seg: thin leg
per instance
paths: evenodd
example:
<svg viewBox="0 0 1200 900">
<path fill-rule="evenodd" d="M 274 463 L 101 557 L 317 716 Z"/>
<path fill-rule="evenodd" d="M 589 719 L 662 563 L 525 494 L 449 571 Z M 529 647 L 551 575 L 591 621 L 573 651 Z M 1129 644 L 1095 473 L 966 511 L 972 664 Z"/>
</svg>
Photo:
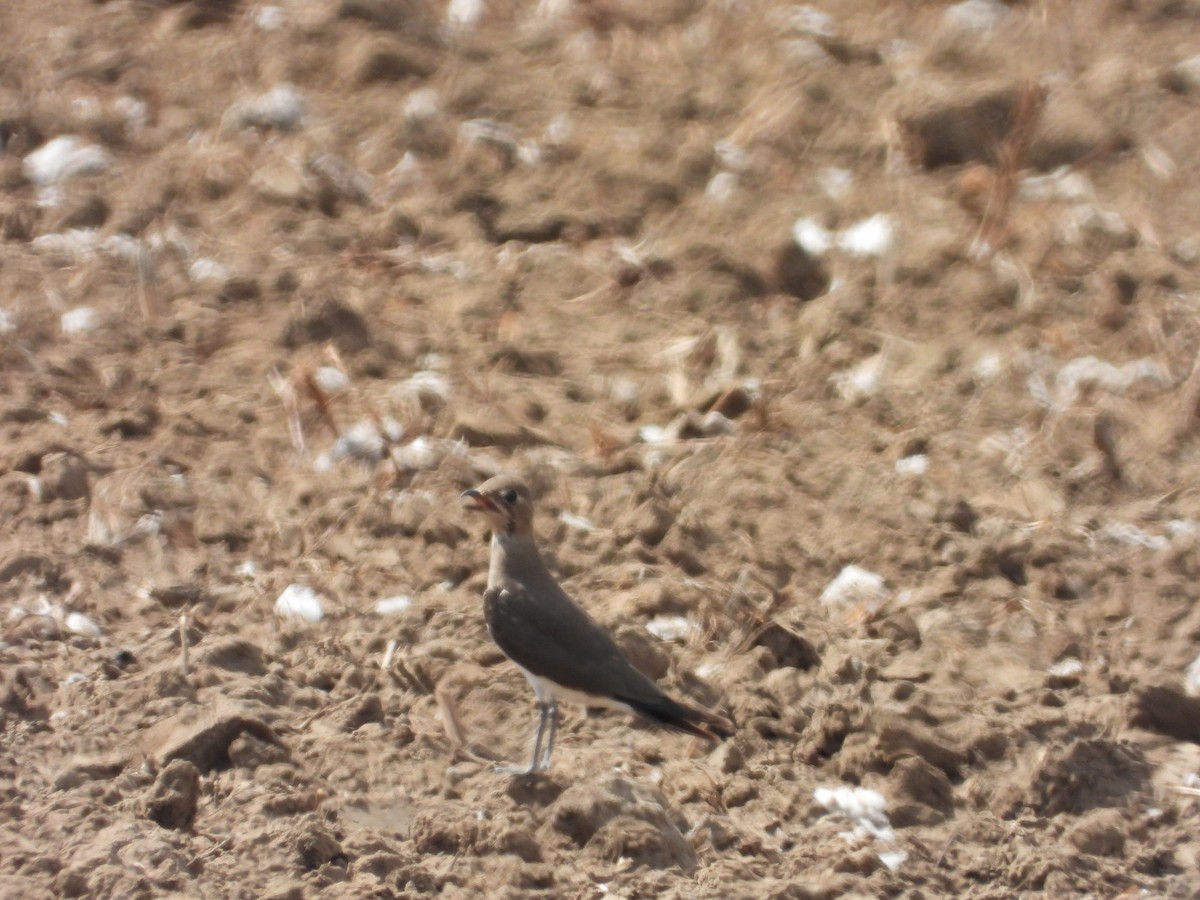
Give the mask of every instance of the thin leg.
<svg viewBox="0 0 1200 900">
<path fill-rule="evenodd" d="M 541 771 L 550 771 L 552 752 L 558 725 L 558 712 L 557 699 L 551 701 L 546 706 L 549 722 L 549 728 L 545 750 L 541 760 Z"/>
<path fill-rule="evenodd" d="M 551 715 L 553 704 L 538 702 L 537 706 L 539 718 L 535 735 L 532 758 L 529 766 L 525 768 L 503 765 L 497 765 L 492 769 L 495 771 L 518 776 L 528 775 L 539 771 L 539 762 L 542 757 L 542 746 L 547 727 L 547 722 L 551 722 L 550 739 L 552 744 L 555 727 Z"/>
<path fill-rule="evenodd" d="M 530 766 L 528 771 L 532 773 L 538 771 L 542 749 L 542 745 L 551 708 L 551 704 L 540 702 L 537 705 L 539 716 Z M 553 728 L 551 734 L 551 743 L 553 740 Z"/>
</svg>

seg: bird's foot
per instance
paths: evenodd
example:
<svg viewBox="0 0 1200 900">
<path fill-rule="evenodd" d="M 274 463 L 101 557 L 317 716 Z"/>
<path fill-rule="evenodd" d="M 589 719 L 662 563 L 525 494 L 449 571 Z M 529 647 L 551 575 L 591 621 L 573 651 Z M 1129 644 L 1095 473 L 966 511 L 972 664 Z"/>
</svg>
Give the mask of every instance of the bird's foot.
<svg viewBox="0 0 1200 900">
<path fill-rule="evenodd" d="M 548 770 L 544 765 L 528 766 L 504 765 L 498 764 L 492 767 L 492 771 L 499 774 L 507 774 L 516 777 L 528 777 L 543 774 Z"/>
</svg>

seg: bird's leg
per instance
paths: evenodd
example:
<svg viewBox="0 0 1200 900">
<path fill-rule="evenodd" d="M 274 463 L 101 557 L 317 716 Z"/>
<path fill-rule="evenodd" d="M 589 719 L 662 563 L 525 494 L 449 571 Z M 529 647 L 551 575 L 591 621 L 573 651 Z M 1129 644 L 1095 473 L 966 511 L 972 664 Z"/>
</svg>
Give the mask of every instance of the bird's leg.
<svg viewBox="0 0 1200 900">
<path fill-rule="evenodd" d="M 537 706 L 539 717 L 534 742 L 532 758 L 530 764 L 527 768 L 514 766 L 498 765 L 493 768 L 494 771 L 519 776 L 523 776 L 533 774 L 539 771 L 539 761 L 542 756 L 542 745 L 548 721 L 552 722 L 551 711 L 555 708 L 555 704 L 538 701 Z M 554 725 L 551 724 L 551 744 L 553 740 Z"/>
<path fill-rule="evenodd" d="M 542 771 L 550 771 L 552 752 L 558 725 L 558 708 L 556 699 L 552 699 L 545 707 L 547 711 L 549 720 L 549 729 L 545 749 L 541 759 L 541 763 L 540 767 Z"/>
<path fill-rule="evenodd" d="M 531 761 L 528 773 L 533 773 L 539 771 L 539 760 L 541 756 L 542 746 L 547 724 L 553 704 L 539 701 L 537 705 L 539 717 Z M 551 734 L 551 742 L 553 739 L 553 728 Z"/>
</svg>

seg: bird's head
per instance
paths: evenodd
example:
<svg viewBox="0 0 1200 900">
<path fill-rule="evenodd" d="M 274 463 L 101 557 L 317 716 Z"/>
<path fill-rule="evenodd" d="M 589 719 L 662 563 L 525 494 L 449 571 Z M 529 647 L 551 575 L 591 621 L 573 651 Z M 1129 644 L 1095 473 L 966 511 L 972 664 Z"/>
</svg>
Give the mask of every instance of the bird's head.
<svg viewBox="0 0 1200 900">
<path fill-rule="evenodd" d="M 532 496 L 528 487 L 520 480 L 512 476 L 500 475 L 488 480 L 476 488 L 465 491 L 461 496 L 463 506 L 467 511 L 481 513 L 494 533 L 499 535 L 514 536 L 528 535 L 532 533 L 533 510 Z"/>
</svg>

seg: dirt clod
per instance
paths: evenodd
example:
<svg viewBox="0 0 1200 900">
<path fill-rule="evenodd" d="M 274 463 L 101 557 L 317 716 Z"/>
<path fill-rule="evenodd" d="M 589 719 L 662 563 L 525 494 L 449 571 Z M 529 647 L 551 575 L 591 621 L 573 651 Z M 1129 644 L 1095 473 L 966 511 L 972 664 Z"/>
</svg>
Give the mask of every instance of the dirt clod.
<svg viewBox="0 0 1200 900">
<path fill-rule="evenodd" d="M 196 815 L 200 792 L 200 772 L 194 764 L 184 759 L 174 759 L 160 772 L 144 802 L 146 816 L 163 827 L 176 830 L 190 829 Z"/>
<path fill-rule="evenodd" d="M 221 702 L 213 710 L 189 709 L 159 724 L 148 737 L 154 757 L 165 764 L 175 760 L 186 760 L 204 772 L 229 764 L 229 747 L 233 740 L 246 731 L 261 740 L 279 744 L 279 739 L 269 725 L 247 707 L 231 702 Z"/>
</svg>

